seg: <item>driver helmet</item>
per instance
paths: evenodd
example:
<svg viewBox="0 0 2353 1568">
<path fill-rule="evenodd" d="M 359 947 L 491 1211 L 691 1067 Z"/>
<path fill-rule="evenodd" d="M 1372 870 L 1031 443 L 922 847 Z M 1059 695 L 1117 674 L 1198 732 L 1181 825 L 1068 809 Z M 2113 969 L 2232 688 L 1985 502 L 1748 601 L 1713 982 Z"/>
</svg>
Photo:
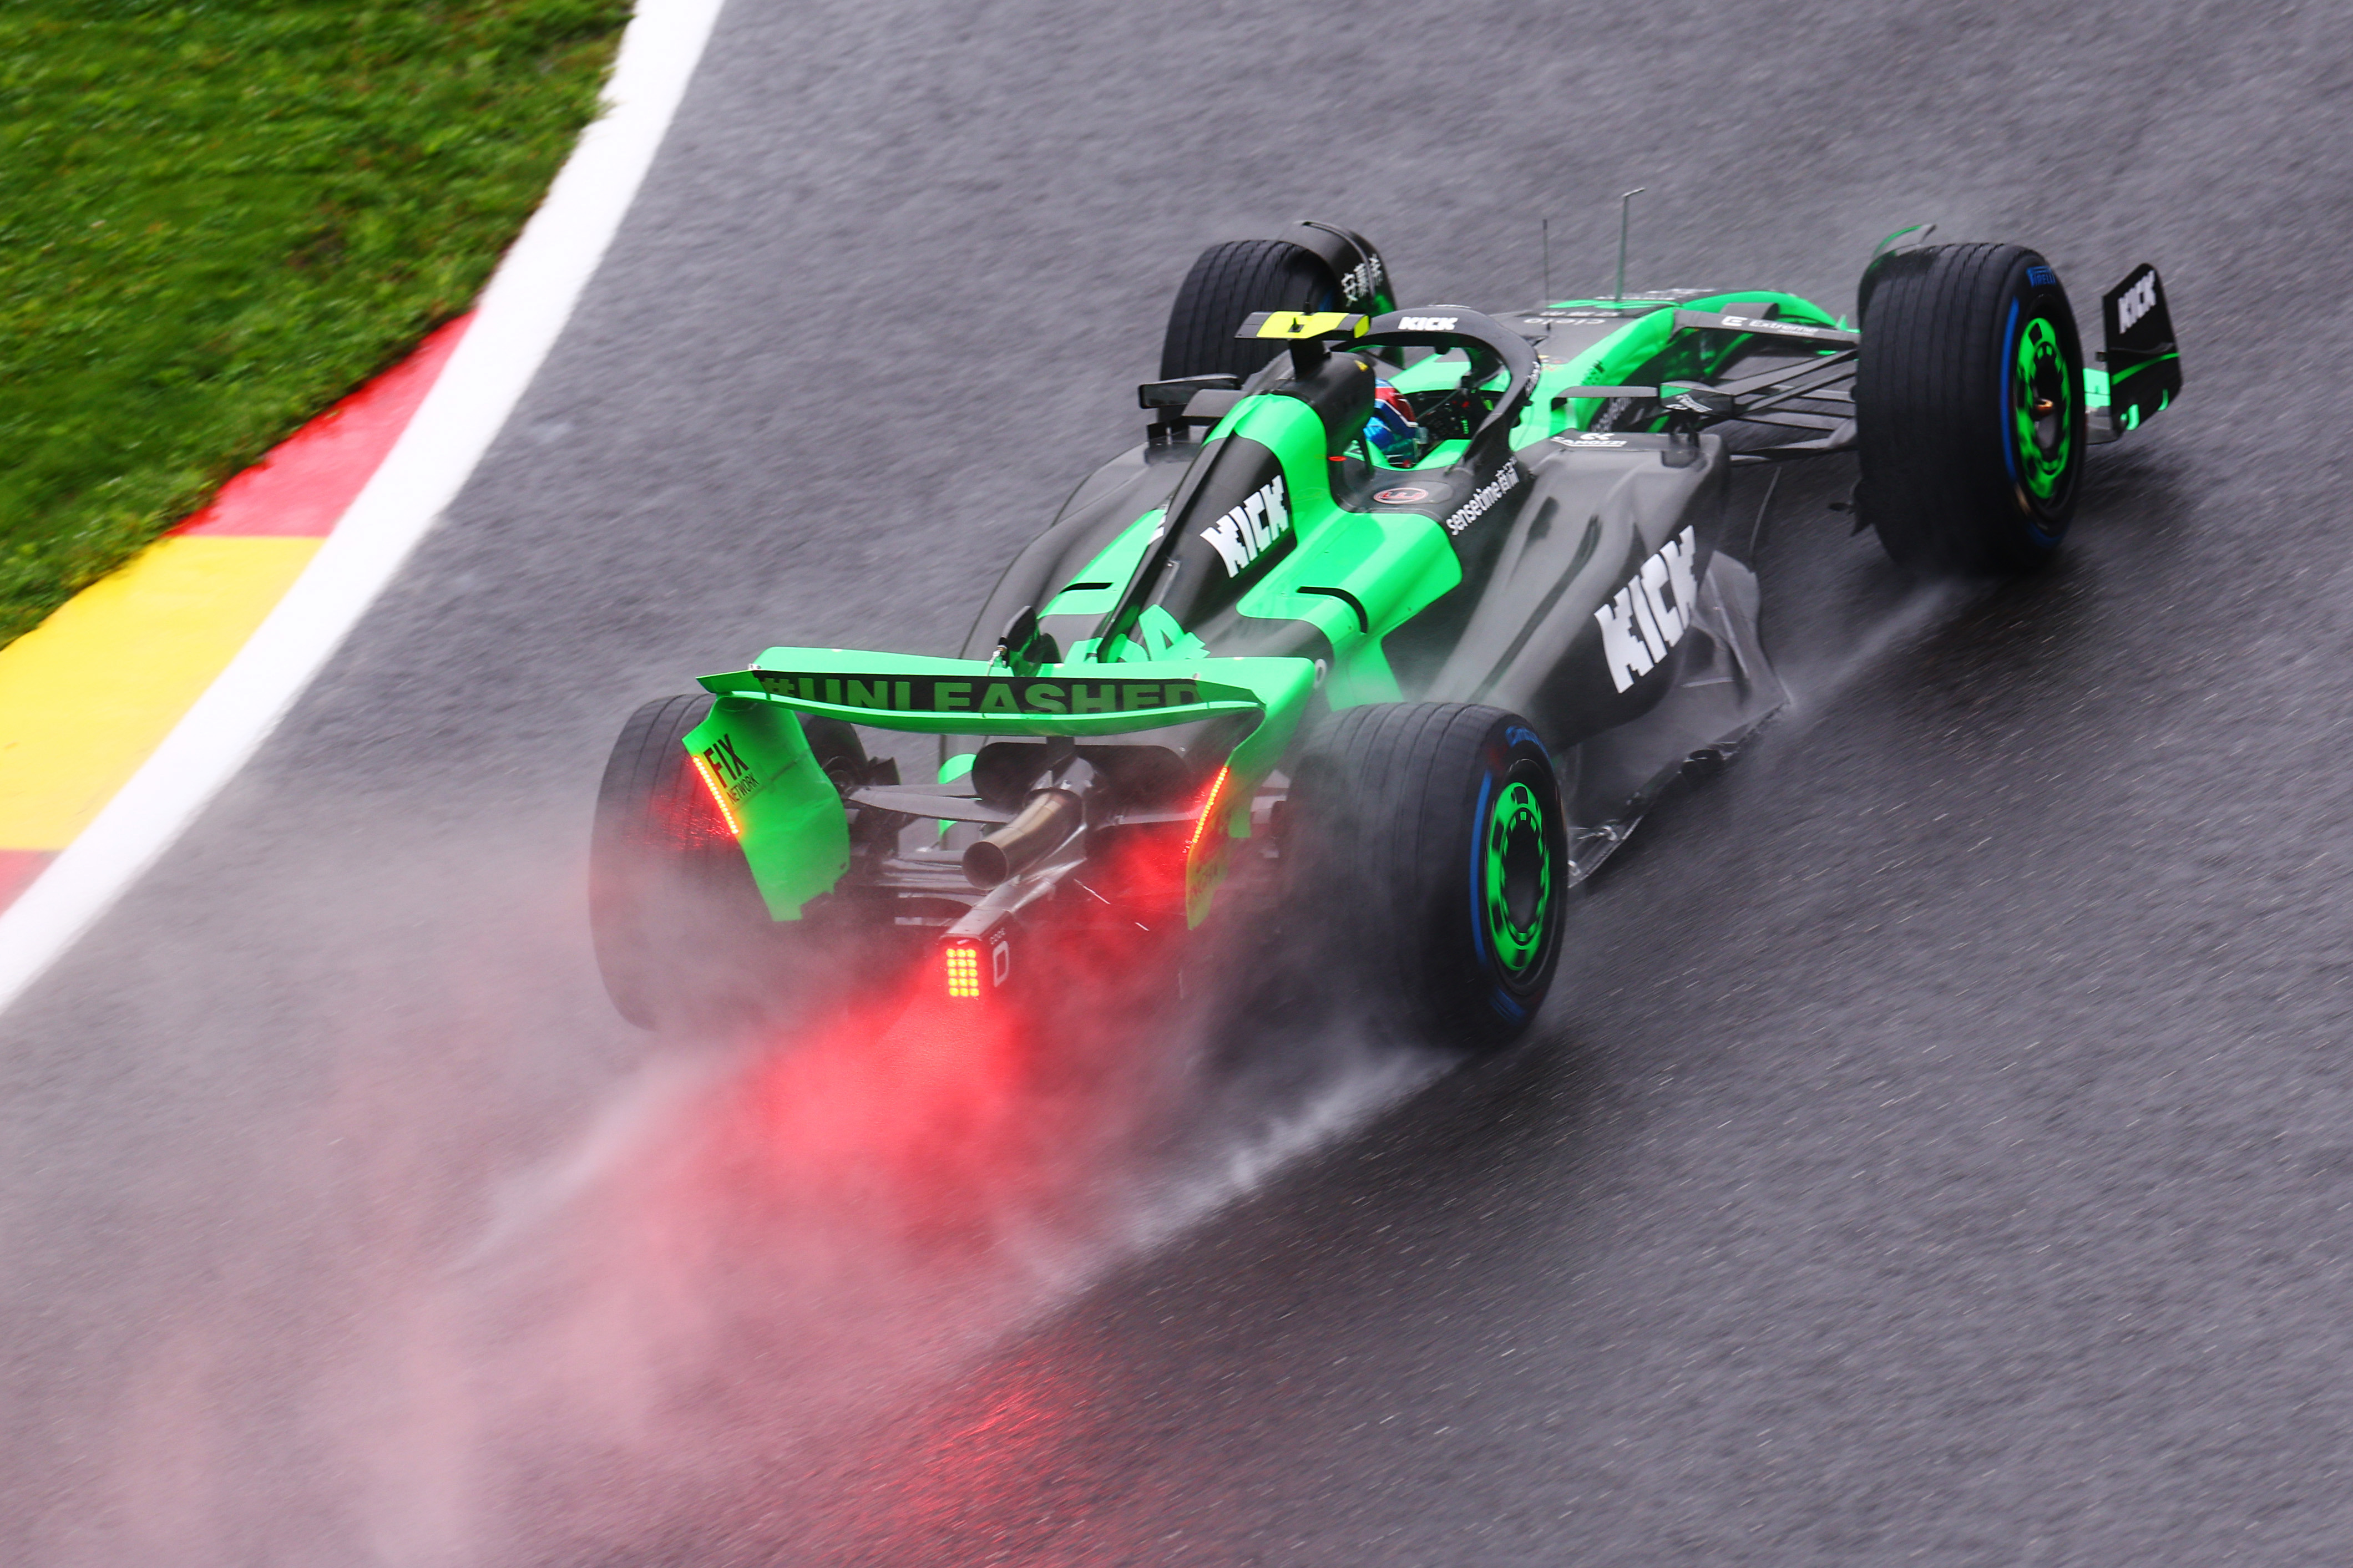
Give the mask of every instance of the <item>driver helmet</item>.
<svg viewBox="0 0 2353 1568">
<path fill-rule="evenodd" d="M 1405 397 L 1386 379 L 1376 384 L 1374 408 L 1363 432 L 1366 440 L 1390 466 L 1408 467 L 1419 458 L 1422 433 Z"/>
</svg>

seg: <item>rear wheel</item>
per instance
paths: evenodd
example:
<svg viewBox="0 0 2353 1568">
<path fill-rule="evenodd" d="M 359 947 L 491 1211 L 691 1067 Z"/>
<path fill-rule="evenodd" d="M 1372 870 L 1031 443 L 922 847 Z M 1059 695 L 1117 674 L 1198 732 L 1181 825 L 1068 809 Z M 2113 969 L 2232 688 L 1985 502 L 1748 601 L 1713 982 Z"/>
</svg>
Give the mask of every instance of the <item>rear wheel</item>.
<svg viewBox="0 0 2353 1568">
<path fill-rule="evenodd" d="M 1870 277 L 1854 392 L 1861 469 L 1860 505 L 1892 556 L 1904 563 L 1936 572 L 2018 573 L 2039 565 L 2054 552 L 2073 519 L 2087 434 L 2082 387 L 2083 354 L 2072 308 L 2049 263 L 2033 251 L 2009 245 L 1972 244 L 1926 247 L 1882 258 Z"/>
<path fill-rule="evenodd" d="M 1223 373 L 1247 376 L 1262 367 L 1283 345 L 1276 341 L 1237 340 L 1234 335 L 1249 314 L 1266 310 L 1321 310 L 1339 309 L 1340 287 L 1326 263 L 1312 252 L 1283 240 L 1247 240 L 1220 243 L 1202 252 L 1179 289 L 1167 323 L 1160 374 L 1165 378 Z"/>
<path fill-rule="evenodd" d="M 741 848 L 681 742 L 706 716 L 713 700 L 706 693 L 656 699 L 631 714 L 611 752 L 599 788 L 590 855 L 590 916 L 595 949 L 607 991 L 622 1016 L 646 1028 L 734 1027 L 770 1013 L 790 993 L 796 969 L 815 972 L 822 938 L 811 926 L 771 920 Z M 854 729 L 835 721 L 804 721 L 804 728 L 820 765 L 841 789 L 862 781 L 868 765 Z"/>
<path fill-rule="evenodd" d="M 1303 928 L 1326 933 L 1335 978 L 1417 1031 L 1468 1049 L 1499 1047 L 1524 1029 L 1548 993 L 1559 954 L 1567 886 L 1565 821 L 1550 755 L 1525 720 L 1501 710 L 1465 704 L 1371 705 L 1338 713 L 1311 742 L 1295 773 L 1288 815 L 1297 853 L 1296 913 Z"/>
</svg>

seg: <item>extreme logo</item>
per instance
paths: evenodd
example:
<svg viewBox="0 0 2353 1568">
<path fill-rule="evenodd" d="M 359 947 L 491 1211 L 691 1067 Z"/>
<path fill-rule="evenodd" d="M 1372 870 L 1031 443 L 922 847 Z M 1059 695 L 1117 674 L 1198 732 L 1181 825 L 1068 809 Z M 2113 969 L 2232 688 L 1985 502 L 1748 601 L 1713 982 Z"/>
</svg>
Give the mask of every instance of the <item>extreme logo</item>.
<svg viewBox="0 0 2353 1568">
<path fill-rule="evenodd" d="M 1284 481 L 1279 474 L 1241 503 L 1230 509 L 1199 536 L 1215 548 L 1229 577 L 1237 576 L 1268 550 L 1291 527 Z"/>
<path fill-rule="evenodd" d="M 1847 336 L 1839 331 L 1789 322 L 1770 321 L 1726 313 L 1720 319 L 1727 329 L 1757 331 L 1778 336 L 1843 339 Z"/>
<path fill-rule="evenodd" d="M 1686 527 L 1647 560 L 1626 585 L 1594 614 L 1601 630 L 1603 657 L 1618 692 L 1628 691 L 1634 680 L 1650 672 L 1681 639 L 1692 624 L 1696 591 L 1694 571 L 1696 548 L 1694 529 Z"/>
</svg>

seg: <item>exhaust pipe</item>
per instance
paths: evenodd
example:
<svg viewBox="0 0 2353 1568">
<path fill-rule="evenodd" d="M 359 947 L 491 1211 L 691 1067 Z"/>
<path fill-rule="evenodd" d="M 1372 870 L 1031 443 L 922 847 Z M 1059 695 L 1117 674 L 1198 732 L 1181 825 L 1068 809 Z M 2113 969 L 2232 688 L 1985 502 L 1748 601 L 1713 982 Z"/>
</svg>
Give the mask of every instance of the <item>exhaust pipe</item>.
<svg viewBox="0 0 2353 1568">
<path fill-rule="evenodd" d="M 1080 796 L 1065 788 L 1054 787 L 1035 792 L 1011 821 L 996 828 L 967 847 L 961 862 L 968 880 L 978 889 L 993 888 L 1013 877 L 1068 840 L 1083 820 L 1084 807 Z"/>
<path fill-rule="evenodd" d="M 1083 791 L 1092 781 L 1093 770 L 1082 761 L 1073 761 L 1054 784 L 1032 792 L 1014 819 L 992 830 L 965 850 L 962 864 L 966 878 L 976 888 L 991 889 L 1016 876 L 1067 842 L 1084 822 Z"/>
</svg>

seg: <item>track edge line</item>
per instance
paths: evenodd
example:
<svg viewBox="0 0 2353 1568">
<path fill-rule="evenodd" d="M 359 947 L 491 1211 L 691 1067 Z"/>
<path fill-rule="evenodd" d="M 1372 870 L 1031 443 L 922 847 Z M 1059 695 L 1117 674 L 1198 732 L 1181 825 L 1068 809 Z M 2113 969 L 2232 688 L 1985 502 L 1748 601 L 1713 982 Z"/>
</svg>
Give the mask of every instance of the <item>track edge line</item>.
<svg viewBox="0 0 2353 1568">
<path fill-rule="evenodd" d="M 477 302 L 476 319 L 399 438 L 300 577 L 227 666 L 104 808 L 0 914 L 0 1011 L 8 1008 L 164 852 L 260 746 L 470 477 L 548 355 L 628 211 L 681 104 L 724 0 L 641 0 L 626 30 L 604 96 L 604 111 L 588 126 Z"/>
</svg>

